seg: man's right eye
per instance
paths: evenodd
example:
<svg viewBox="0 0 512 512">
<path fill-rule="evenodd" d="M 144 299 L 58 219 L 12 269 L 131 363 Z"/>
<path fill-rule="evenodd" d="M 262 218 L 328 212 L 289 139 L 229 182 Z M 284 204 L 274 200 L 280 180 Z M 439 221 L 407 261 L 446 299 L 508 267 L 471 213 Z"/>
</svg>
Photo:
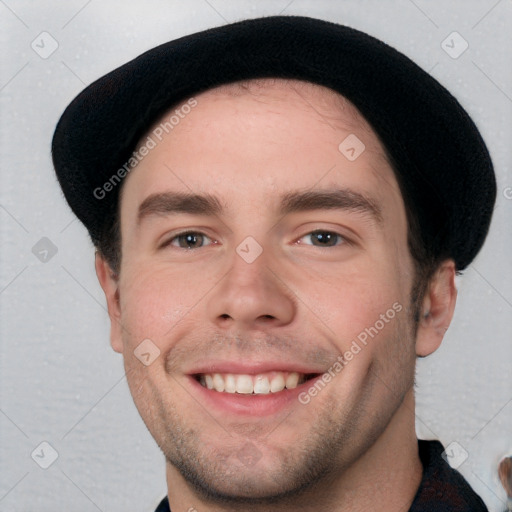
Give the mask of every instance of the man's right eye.
<svg viewBox="0 0 512 512">
<path fill-rule="evenodd" d="M 174 236 L 162 244 L 161 248 L 171 246 L 189 250 L 204 247 L 203 243 L 205 239 L 211 240 L 208 236 L 203 233 L 194 231 L 185 231 Z M 215 241 L 212 243 L 216 243 Z"/>
</svg>

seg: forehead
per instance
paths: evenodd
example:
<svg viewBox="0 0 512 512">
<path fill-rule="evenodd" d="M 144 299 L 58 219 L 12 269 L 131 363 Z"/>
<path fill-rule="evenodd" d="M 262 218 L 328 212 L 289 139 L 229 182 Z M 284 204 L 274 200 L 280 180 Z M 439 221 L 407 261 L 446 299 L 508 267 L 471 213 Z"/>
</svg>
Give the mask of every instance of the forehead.
<svg viewBox="0 0 512 512">
<path fill-rule="evenodd" d="M 224 84 L 206 91 L 199 96 L 202 99 L 242 98 L 256 100 L 262 105 L 270 106 L 276 102 L 280 102 L 284 100 L 298 108 L 308 111 L 313 110 L 327 122 L 337 123 L 371 132 L 371 127 L 357 109 L 348 99 L 332 89 L 310 82 L 292 79 L 272 78 L 259 78 Z"/>
<path fill-rule="evenodd" d="M 292 79 L 272 78 L 259 78 L 224 84 L 201 93 L 195 97 L 203 114 L 224 104 L 230 104 L 235 112 L 236 105 L 240 106 L 252 104 L 253 109 L 258 111 L 263 115 L 268 115 L 276 112 L 274 107 L 279 106 L 284 115 L 292 116 L 294 110 L 322 122 L 333 130 L 338 129 L 356 131 L 364 137 L 369 150 L 375 152 L 376 156 L 387 160 L 386 151 L 377 134 L 355 106 L 348 99 L 332 89 L 310 82 Z M 180 110 L 188 101 L 184 101 L 165 112 L 153 125 L 147 133 L 152 133 L 173 117 L 173 113 Z M 178 125 L 174 125 L 172 130 L 164 130 L 163 136 L 168 135 Z M 306 132 L 308 127 L 303 127 Z M 146 138 L 142 136 L 141 141 Z"/>
<path fill-rule="evenodd" d="M 227 191 L 237 189 L 240 193 L 246 192 L 256 200 L 259 190 L 261 197 L 275 189 L 308 188 L 317 184 L 326 188 L 338 184 L 340 176 L 346 185 L 373 189 L 375 196 L 401 195 L 384 148 L 374 130 L 350 101 L 331 89 L 305 81 L 265 78 L 228 84 L 206 91 L 173 107 L 159 118 L 141 140 L 138 150 L 150 139 L 154 142 L 154 147 L 129 175 L 123 186 L 122 197 L 128 194 L 130 204 L 141 204 L 148 195 L 160 192 L 164 189 L 212 193 L 215 189 Z M 352 159 L 346 158 L 354 155 L 354 151 L 361 154 Z"/>
</svg>

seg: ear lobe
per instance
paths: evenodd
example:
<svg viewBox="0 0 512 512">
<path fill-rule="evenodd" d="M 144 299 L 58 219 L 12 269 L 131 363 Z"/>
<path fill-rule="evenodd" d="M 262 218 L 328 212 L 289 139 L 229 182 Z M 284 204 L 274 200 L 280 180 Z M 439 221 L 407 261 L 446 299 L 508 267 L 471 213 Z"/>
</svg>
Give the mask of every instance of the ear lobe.
<svg viewBox="0 0 512 512">
<path fill-rule="evenodd" d="M 123 347 L 122 343 L 121 314 L 119 296 L 119 287 L 118 276 L 114 273 L 106 260 L 101 256 L 99 252 L 96 252 L 95 259 L 95 267 L 97 276 L 106 298 L 108 312 L 111 324 L 110 335 L 111 345 L 114 351 L 121 353 Z"/>
<path fill-rule="evenodd" d="M 457 290 L 455 286 L 455 263 L 451 260 L 447 260 L 440 265 L 429 284 L 428 289 L 423 301 L 423 307 L 418 327 L 416 341 L 416 354 L 420 357 L 424 357 L 431 354 L 439 347 L 450 324 L 453 317 L 457 294 Z"/>
</svg>

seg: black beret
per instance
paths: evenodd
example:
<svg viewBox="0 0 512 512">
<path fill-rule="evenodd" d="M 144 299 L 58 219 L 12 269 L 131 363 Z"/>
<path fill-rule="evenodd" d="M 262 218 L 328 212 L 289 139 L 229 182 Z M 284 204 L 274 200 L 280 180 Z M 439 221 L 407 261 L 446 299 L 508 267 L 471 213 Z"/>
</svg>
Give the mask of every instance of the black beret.
<svg viewBox="0 0 512 512">
<path fill-rule="evenodd" d="M 331 88 L 348 98 L 360 111 L 376 132 L 384 145 L 392 163 L 405 200 L 415 213 L 423 241 L 435 255 L 454 258 L 458 270 L 464 269 L 480 250 L 488 231 L 496 195 L 496 183 L 492 163 L 484 141 L 469 115 L 448 91 L 407 57 L 381 41 L 353 28 L 313 18 L 294 16 L 273 16 L 241 21 L 185 36 L 153 48 L 95 81 L 76 97 L 65 110 L 57 125 L 52 142 L 53 163 L 61 186 L 69 205 L 88 230 L 96 244 L 116 211 L 120 186 L 103 187 L 113 176 L 122 177 L 133 152 L 141 138 L 168 109 L 202 91 L 227 83 L 246 79 L 271 77 L 304 80 Z"/>
</svg>

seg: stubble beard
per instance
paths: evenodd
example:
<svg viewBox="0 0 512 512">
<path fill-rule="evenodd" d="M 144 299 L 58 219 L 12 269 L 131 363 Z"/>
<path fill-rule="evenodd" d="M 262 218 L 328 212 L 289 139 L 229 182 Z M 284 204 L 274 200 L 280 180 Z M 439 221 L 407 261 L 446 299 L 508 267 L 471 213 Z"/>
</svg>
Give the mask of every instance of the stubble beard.
<svg viewBox="0 0 512 512">
<path fill-rule="evenodd" d="M 146 422 L 145 415 L 140 413 L 165 456 L 167 462 L 177 470 L 193 493 L 205 503 L 223 505 L 226 509 L 252 505 L 255 510 L 265 510 L 265 507 L 290 504 L 303 499 L 306 494 L 318 494 L 323 488 L 323 495 L 327 497 L 331 484 L 370 448 L 386 428 L 414 382 L 414 343 L 411 337 L 415 331 L 414 321 L 399 319 L 392 345 L 396 349 L 383 366 L 379 361 L 373 361 L 367 369 L 367 377 L 359 394 L 360 399 L 347 411 L 343 403 L 325 400 L 322 404 L 311 402 L 316 412 L 310 416 L 316 419 L 293 446 L 273 447 L 278 460 L 271 465 L 264 466 L 262 462 L 245 468 L 236 455 L 245 443 L 252 443 L 263 453 L 271 443 L 272 435 L 261 445 L 262 440 L 239 437 L 240 443 L 236 446 L 209 447 L 203 441 L 202 432 L 191 427 L 180 413 L 180 406 L 168 399 L 164 401 L 155 388 L 156 418 Z M 373 389 L 384 384 L 390 391 L 385 409 L 374 410 L 374 405 L 369 404 Z M 218 428 L 221 435 L 228 436 L 224 428 L 213 423 L 213 428 Z M 212 418 L 205 412 L 205 425 L 212 424 Z"/>
</svg>

